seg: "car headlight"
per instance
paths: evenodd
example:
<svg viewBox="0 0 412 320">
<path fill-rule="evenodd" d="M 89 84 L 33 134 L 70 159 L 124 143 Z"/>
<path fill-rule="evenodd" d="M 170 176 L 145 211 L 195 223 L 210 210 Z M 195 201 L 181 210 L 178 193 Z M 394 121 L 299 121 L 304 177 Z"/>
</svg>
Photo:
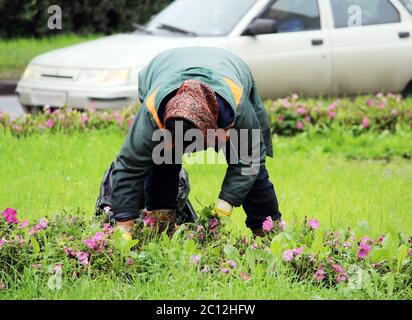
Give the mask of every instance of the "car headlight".
<svg viewBox="0 0 412 320">
<path fill-rule="evenodd" d="M 90 69 L 86 70 L 83 70 L 80 76 L 80 81 L 95 83 L 120 84 L 126 83 L 129 81 L 130 71 L 127 69 L 111 70 L 107 70 Z"/>
<path fill-rule="evenodd" d="M 42 73 L 42 71 L 40 67 L 35 66 L 31 66 L 29 65 L 26 69 L 24 73 L 23 74 L 22 79 L 31 79 L 40 78 Z"/>
</svg>

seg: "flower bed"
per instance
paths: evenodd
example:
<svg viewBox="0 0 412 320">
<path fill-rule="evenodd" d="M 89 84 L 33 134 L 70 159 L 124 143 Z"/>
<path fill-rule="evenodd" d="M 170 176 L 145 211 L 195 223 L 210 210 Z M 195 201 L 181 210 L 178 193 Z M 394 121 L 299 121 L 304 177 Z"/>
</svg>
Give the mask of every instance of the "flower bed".
<svg viewBox="0 0 412 320">
<path fill-rule="evenodd" d="M 389 94 L 387 95 L 379 94 L 375 96 L 362 96 L 355 99 L 344 98 L 333 101 L 321 99 L 302 99 L 297 95 L 273 101 L 269 101 L 265 104 L 270 116 L 271 127 L 274 133 L 281 135 L 295 135 L 313 129 L 323 132 L 337 125 L 358 134 L 369 131 L 395 131 L 398 126 L 412 128 L 412 99 L 403 99 L 398 95 Z M 115 128 L 126 132 L 132 122 L 138 106 L 132 106 L 120 111 L 98 111 L 91 109 L 83 112 L 71 109 L 57 109 L 53 111 L 48 107 L 45 113 L 37 116 L 26 115 L 13 120 L 6 114 L 0 112 L 0 128 L 5 128 L 18 136 L 22 136 L 34 133 L 55 132 L 70 133 L 76 131 L 84 131 L 108 128 Z"/>
<path fill-rule="evenodd" d="M 273 222 L 269 216 L 262 226 L 267 237 L 255 239 L 249 236 L 233 237 L 224 226 L 231 221 L 218 221 L 209 207 L 201 210 L 199 223 L 176 226 L 172 236 L 156 234 L 150 226 L 139 220 L 135 228 L 134 240 L 127 240 L 110 225 L 98 220 L 90 221 L 81 216 L 61 215 L 49 220 L 44 218 L 33 224 L 18 217 L 16 210 L 9 208 L 3 211 L 0 221 L 0 290 L 7 290 L 21 281 L 22 274 L 29 271 L 46 280 L 49 286 L 58 286 L 57 277 L 74 280 L 85 276 L 95 278 L 114 274 L 125 281 L 138 274 L 150 277 L 162 272 L 167 268 L 180 268 L 193 276 L 206 274 L 210 277 L 232 277 L 253 283 L 254 279 L 284 275 L 316 286 L 333 287 L 344 287 L 355 290 L 385 290 L 405 298 L 411 297 L 412 251 L 412 238 L 405 234 L 388 233 L 375 239 L 367 236 L 365 223 L 354 229 L 330 230 L 322 227 L 317 219 L 312 218 L 300 223 Z"/>
</svg>

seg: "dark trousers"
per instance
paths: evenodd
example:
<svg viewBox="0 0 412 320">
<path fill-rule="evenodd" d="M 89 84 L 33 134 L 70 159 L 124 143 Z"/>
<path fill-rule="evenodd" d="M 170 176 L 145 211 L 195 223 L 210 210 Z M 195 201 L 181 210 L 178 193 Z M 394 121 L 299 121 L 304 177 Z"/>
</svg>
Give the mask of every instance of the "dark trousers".
<svg viewBox="0 0 412 320">
<path fill-rule="evenodd" d="M 145 206 L 147 210 L 168 209 L 176 209 L 178 204 L 177 199 L 179 180 L 179 173 L 182 166 L 173 164 L 154 166 L 145 180 L 144 186 L 145 200 Z M 266 168 L 263 165 L 254 184 L 243 203 L 243 207 L 247 215 L 246 222 L 247 228 L 256 229 L 261 227 L 266 217 L 271 216 L 273 220 L 281 219 L 281 214 L 279 210 L 277 198 L 273 185 L 270 181 Z"/>
</svg>

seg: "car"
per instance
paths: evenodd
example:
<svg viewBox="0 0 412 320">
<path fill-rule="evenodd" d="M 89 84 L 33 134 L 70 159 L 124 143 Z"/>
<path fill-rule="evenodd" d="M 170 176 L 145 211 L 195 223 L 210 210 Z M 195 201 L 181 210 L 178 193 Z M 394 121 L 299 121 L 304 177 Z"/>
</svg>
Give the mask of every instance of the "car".
<svg viewBox="0 0 412 320">
<path fill-rule="evenodd" d="M 251 68 L 263 99 L 282 97 L 296 92 L 306 96 L 333 95 L 348 95 L 383 91 L 408 93 L 412 91 L 412 1 L 406 0 L 176 0 L 156 15 L 145 25 L 136 25 L 136 32 L 114 35 L 42 54 L 31 61 L 18 84 L 16 91 L 20 102 L 26 112 L 37 112 L 41 106 L 87 108 L 120 108 L 138 101 L 138 74 L 153 57 L 165 50 L 178 47 L 201 46 L 224 48 L 242 57 Z"/>
</svg>

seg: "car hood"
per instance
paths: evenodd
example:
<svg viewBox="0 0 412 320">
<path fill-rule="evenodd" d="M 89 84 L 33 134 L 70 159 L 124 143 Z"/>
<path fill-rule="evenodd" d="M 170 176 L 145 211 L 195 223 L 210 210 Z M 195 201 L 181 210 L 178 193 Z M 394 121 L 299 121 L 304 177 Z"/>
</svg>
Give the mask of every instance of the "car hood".
<svg viewBox="0 0 412 320">
<path fill-rule="evenodd" d="M 106 37 L 56 50 L 37 56 L 31 63 L 38 65 L 63 68 L 108 68 L 112 69 L 125 68 L 140 68 L 144 66 L 155 56 L 163 51 L 173 48 L 191 46 L 209 46 L 214 47 L 227 48 L 227 38 L 221 37 L 192 37 L 160 36 L 148 35 L 137 33 L 121 34 Z"/>
</svg>

